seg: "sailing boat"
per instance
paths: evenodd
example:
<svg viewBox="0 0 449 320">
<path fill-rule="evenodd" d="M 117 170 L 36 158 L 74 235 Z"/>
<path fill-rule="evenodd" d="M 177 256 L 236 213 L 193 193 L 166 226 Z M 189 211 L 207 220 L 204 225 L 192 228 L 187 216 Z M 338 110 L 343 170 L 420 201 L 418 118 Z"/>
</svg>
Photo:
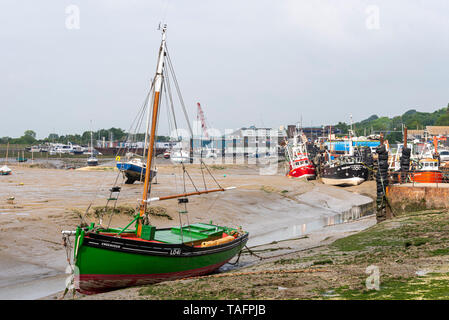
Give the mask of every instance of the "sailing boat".
<svg viewBox="0 0 449 320">
<path fill-rule="evenodd" d="M 127 184 L 132 184 L 136 181 L 144 182 L 144 178 L 146 174 L 146 165 L 139 156 L 133 156 L 125 162 L 118 162 L 116 166 L 124 175 L 128 179 L 124 182 Z M 150 173 L 151 171 L 150 178 L 150 183 L 157 173 L 157 170 L 151 168 Z"/>
<path fill-rule="evenodd" d="M 5 159 L 5 163 L 0 169 L 0 175 L 11 175 L 12 171 L 7 165 L 8 157 L 9 146 L 9 142 L 8 141 L 6 155 Z"/>
<path fill-rule="evenodd" d="M 145 156 L 147 149 L 146 149 L 148 138 L 148 132 L 150 117 L 150 111 L 147 114 L 147 124 L 146 126 L 144 147 L 142 156 L 135 154 L 130 153 L 126 155 L 128 160 L 124 162 L 118 162 L 116 166 L 119 170 L 128 179 L 124 182 L 127 184 L 132 184 L 136 181 L 144 182 L 144 179 L 146 175 L 146 163 L 141 159 Z M 157 173 L 156 168 L 150 170 L 150 184 Z"/>
<path fill-rule="evenodd" d="M 87 165 L 90 166 L 97 166 L 98 164 L 98 160 L 94 154 L 93 141 L 93 134 L 91 129 L 91 133 L 90 154 L 89 158 L 87 160 Z"/>
<path fill-rule="evenodd" d="M 180 220 L 180 227 L 164 228 L 158 228 L 148 223 L 148 216 L 147 205 L 155 201 L 178 198 L 178 203 L 186 206 L 188 202 L 188 196 L 227 190 L 231 188 L 222 188 L 206 190 L 154 198 L 149 198 L 151 190 L 150 177 L 150 171 L 146 170 L 145 174 L 143 194 L 139 207 L 139 212 L 131 222 L 124 228 L 105 228 L 92 223 L 88 228 L 83 224 L 77 227 L 76 231 L 63 231 L 63 239 L 74 234 L 75 238 L 73 251 L 74 271 L 74 283 L 77 291 L 87 294 L 102 292 L 114 289 L 207 274 L 217 269 L 227 262 L 240 252 L 248 240 L 248 233 L 238 229 L 206 223 L 198 223 L 183 225 Z M 166 54 L 166 25 L 162 29 L 162 39 L 160 47 L 153 90 L 151 133 L 146 161 L 146 168 L 152 168 L 155 155 L 154 148 L 159 110 L 160 96 L 165 69 L 164 61 Z M 116 186 L 109 191 L 114 192 L 120 192 L 120 187 Z M 135 230 L 127 229 L 135 222 Z M 180 211 L 180 216 L 187 211 Z"/>
</svg>

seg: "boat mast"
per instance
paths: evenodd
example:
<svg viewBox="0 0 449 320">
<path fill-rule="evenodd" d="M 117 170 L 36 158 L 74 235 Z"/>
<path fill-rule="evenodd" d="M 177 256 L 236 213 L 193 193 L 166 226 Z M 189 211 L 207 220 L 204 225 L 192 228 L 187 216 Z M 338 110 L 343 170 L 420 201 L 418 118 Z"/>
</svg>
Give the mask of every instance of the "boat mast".
<svg viewBox="0 0 449 320">
<path fill-rule="evenodd" d="M 159 50 L 159 54 L 155 78 L 154 79 L 154 96 L 152 112 L 151 133 L 150 133 L 147 159 L 146 166 L 143 195 L 139 214 L 142 218 L 145 214 L 147 206 L 147 200 L 149 191 L 150 181 L 150 177 L 152 162 L 154 151 L 154 146 L 156 133 L 156 129 L 158 117 L 158 113 L 160 98 L 160 94 L 162 86 L 163 75 L 162 75 L 164 64 L 165 53 L 166 25 L 162 26 L 162 38 L 161 45 Z M 142 230 L 142 219 L 138 219 L 137 236 L 140 237 Z"/>
<path fill-rule="evenodd" d="M 91 122 L 91 142 L 90 146 L 91 148 L 90 153 L 91 151 L 90 156 L 91 157 L 93 157 L 94 156 L 93 151 L 93 139 L 92 124 L 92 120 Z"/>
<path fill-rule="evenodd" d="M 148 136 L 150 120 L 151 113 L 149 109 L 149 107 L 147 107 L 147 115 L 146 122 L 145 137 L 144 146 L 142 156 L 144 158 L 146 153 L 146 149 L 148 140 Z M 148 102 L 150 94 L 151 94 L 151 90 L 150 89 L 150 93 L 147 97 L 147 99 L 146 103 Z M 153 87 L 153 84 L 151 84 L 151 87 Z M 137 153 L 137 147 L 136 149 L 136 155 Z M 154 96 L 153 97 L 154 99 Z"/>
<path fill-rule="evenodd" d="M 6 155 L 5 159 L 6 157 L 5 161 L 5 165 L 7 165 L 8 159 L 9 144 L 9 142 L 8 140 L 7 147 Z"/>
</svg>

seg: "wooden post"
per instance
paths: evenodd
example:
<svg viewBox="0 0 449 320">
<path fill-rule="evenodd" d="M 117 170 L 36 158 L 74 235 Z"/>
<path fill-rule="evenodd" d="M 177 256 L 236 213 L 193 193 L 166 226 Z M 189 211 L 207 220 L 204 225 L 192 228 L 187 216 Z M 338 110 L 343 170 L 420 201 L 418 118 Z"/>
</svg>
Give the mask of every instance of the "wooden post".
<svg viewBox="0 0 449 320">
<path fill-rule="evenodd" d="M 404 143 L 403 147 L 404 149 L 407 148 L 407 127 L 404 127 L 404 134 L 403 132 L 404 137 L 403 138 L 404 142 L 403 145 Z"/>
</svg>

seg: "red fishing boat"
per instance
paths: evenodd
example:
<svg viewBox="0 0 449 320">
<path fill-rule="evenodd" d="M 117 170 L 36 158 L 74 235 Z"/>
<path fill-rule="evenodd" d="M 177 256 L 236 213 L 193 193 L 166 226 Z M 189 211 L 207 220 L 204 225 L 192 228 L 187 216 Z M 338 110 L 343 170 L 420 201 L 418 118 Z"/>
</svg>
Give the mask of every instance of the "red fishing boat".
<svg viewBox="0 0 449 320">
<path fill-rule="evenodd" d="M 316 177 L 315 167 L 311 161 L 310 161 L 306 146 L 307 139 L 303 134 L 300 136 L 295 136 L 292 143 L 287 144 L 286 149 L 286 153 L 289 163 L 289 171 L 287 174 L 288 177 L 301 178 L 312 179 Z"/>
</svg>

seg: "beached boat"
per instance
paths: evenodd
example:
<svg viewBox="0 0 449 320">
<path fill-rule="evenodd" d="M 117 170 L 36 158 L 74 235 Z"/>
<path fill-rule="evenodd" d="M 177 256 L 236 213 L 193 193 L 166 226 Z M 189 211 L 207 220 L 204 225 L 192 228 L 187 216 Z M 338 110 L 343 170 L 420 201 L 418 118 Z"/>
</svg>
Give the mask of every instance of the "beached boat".
<svg viewBox="0 0 449 320">
<path fill-rule="evenodd" d="M 163 281 L 207 274 L 217 269 L 239 253 L 248 240 L 248 233 L 238 228 L 233 228 L 206 223 L 183 224 L 182 217 L 188 214 L 186 208 L 189 196 L 222 191 L 229 189 L 221 187 L 200 191 L 195 187 L 196 191 L 162 197 L 150 198 L 151 189 L 150 169 L 145 174 L 142 199 L 139 205 L 139 212 L 125 228 L 111 228 L 93 224 L 88 227 L 81 225 L 74 231 L 63 231 L 63 238 L 75 234 L 73 253 L 75 288 L 80 292 L 89 294 L 107 291 L 113 289 L 153 283 Z M 146 168 L 153 168 L 155 155 L 154 146 L 159 110 L 160 97 L 167 53 L 165 44 L 166 32 L 165 26 L 162 30 L 162 40 L 159 52 L 156 74 L 152 86 L 153 95 L 151 131 L 146 160 Z M 176 227 L 159 229 L 149 223 L 149 214 L 147 206 L 153 202 L 175 198 L 183 209 L 179 211 L 180 225 Z M 111 194 L 122 190 L 118 185 L 111 188 Z M 136 229 L 128 230 L 134 222 Z M 172 66 L 168 56 L 167 61 L 172 71 Z"/>
<path fill-rule="evenodd" d="M 179 149 L 181 150 L 172 150 L 172 152 L 170 154 L 170 158 L 172 162 L 177 163 L 190 163 L 192 159 L 189 152 L 185 150 Z"/>
<path fill-rule="evenodd" d="M 443 180 L 443 172 L 439 168 L 439 164 L 437 159 L 426 158 L 419 160 L 418 165 L 418 170 L 413 170 L 415 171 L 410 172 L 410 179 L 412 182 L 423 183 L 441 183 Z"/>
<path fill-rule="evenodd" d="M 0 167 L 0 175 L 11 175 L 12 171 L 7 165 L 2 165 L 4 166 Z"/>
<path fill-rule="evenodd" d="M 23 150 L 22 153 L 21 157 L 19 153 L 16 159 L 17 162 L 27 162 L 28 160 L 29 159 L 25 157 L 24 152 Z"/>
<path fill-rule="evenodd" d="M 136 181 L 140 181 L 143 182 L 146 174 L 146 166 L 145 162 L 143 162 L 141 157 L 136 156 L 125 162 L 118 162 L 116 165 L 118 169 L 122 172 L 127 179 L 125 182 L 127 184 L 132 184 Z M 154 177 L 158 174 L 156 169 L 152 169 L 150 176 L 150 183 Z"/>
<path fill-rule="evenodd" d="M 358 185 L 367 180 L 368 176 L 368 168 L 362 163 L 361 157 L 352 155 L 343 155 L 329 162 L 324 166 L 322 176 L 322 182 L 329 185 L 344 186 Z"/>
<path fill-rule="evenodd" d="M 97 158 L 93 156 L 94 157 L 89 157 L 87 160 L 87 165 L 90 166 L 97 166 L 98 164 L 98 160 Z"/>
<path fill-rule="evenodd" d="M 98 160 L 94 154 L 93 141 L 93 134 L 91 129 L 91 136 L 90 151 L 90 155 L 88 159 L 87 160 L 87 165 L 90 166 L 97 166 L 98 164 Z"/>
<path fill-rule="evenodd" d="M 315 167 L 309 157 L 306 146 L 306 139 L 304 135 L 299 136 L 295 136 L 292 143 L 287 144 L 286 149 L 286 155 L 289 162 L 289 171 L 286 176 L 297 178 L 301 178 L 312 179 L 316 177 Z"/>
<path fill-rule="evenodd" d="M 5 158 L 5 162 L 3 166 L 0 169 L 0 175 L 11 175 L 12 171 L 7 165 L 8 159 L 9 145 L 9 141 L 7 144 L 7 149 Z"/>
</svg>

